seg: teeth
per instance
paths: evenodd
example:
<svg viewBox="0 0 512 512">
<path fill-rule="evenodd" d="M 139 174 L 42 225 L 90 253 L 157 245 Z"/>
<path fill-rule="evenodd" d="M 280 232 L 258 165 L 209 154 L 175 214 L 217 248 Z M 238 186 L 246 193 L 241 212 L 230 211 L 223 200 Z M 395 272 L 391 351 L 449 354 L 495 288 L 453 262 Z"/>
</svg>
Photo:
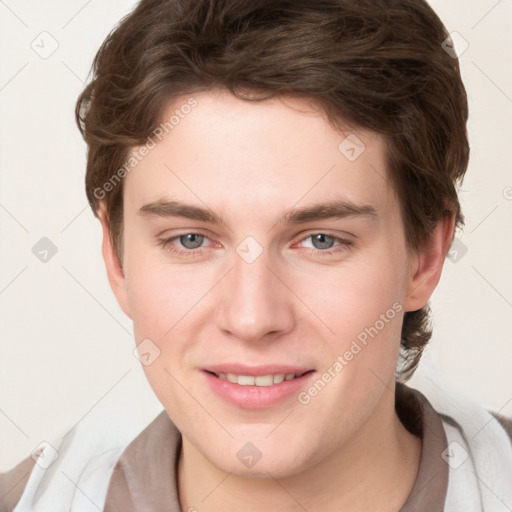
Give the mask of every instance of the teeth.
<svg viewBox="0 0 512 512">
<path fill-rule="evenodd" d="M 276 374 L 278 375 L 274 375 L 273 379 L 273 383 L 275 384 L 283 382 L 285 378 L 285 375 L 283 374 Z"/>
<path fill-rule="evenodd" d="M 238 384 L 241 385 L 255 385 L 255 377 L 249 376 L 238 376 Z"/>
<path fill-rule="evenodd" d="M 278 384 L 286 380 L 291 380 L 296 377 L 296 374 L 279 374 L 260 376 L 255 377 L 253 376 L 237 375 L 230 373 L 220 373 L 215 375 L 219 378 L 239 385 L 248 386 L 270 386 L 274 384 Z"/>
</svg>

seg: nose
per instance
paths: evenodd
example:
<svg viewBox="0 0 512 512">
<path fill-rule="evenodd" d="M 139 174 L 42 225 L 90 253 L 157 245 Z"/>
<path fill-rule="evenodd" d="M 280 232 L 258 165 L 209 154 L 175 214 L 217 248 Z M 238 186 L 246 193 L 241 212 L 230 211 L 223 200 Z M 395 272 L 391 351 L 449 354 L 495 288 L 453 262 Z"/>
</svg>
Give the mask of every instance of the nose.
<svg viewBox="0 0 512 512">
<path fill-rule="evenodd" d="M 289 287 L 285 284 L 277 271 L 272 268 L 264 252 L 254 261 L 249 263 L 235 253 L 233 268 L 222 281 L 220 292 L 221 297 L 216 316 L 217 326 L 226 333 L 241 341 L 254 342 L 261 340 L 272 340 L 292 330 L 295 322 L 293 303 L 293 294 Z"/>
</svg>

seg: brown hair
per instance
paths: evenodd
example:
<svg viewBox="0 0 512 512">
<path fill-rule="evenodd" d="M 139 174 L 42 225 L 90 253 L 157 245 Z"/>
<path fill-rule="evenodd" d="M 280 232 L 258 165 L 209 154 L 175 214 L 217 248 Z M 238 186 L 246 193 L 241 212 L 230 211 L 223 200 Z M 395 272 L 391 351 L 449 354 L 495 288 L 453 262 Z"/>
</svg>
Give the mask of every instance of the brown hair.
<svg viewBox="0 0 512 512">
<path fill-rule="evenodd" d="M 466 126 L 468 115 L 467 99 L 457 60 L 442 47 L 449 33 L 425 0 L 190 0 L 142 0 L 108 36 L 96 54 L 92 67 L 93 77 L 79 97 L 76 106 L 76 121 L 88 147 L 86 179 L 87 198 L 96 217 L 100 201 L 104 201 L 114 246 L 122 262 L 122 192 L 126 168 L 120 173 L 133 148 L 147 142 L 161 118 L 163 109 L 173 98 L 222 87 L 241 99 L 256 101 L 277 96 L 292 95 L 312 99 L 326 114 L 333 126 L 359 126 L 382 134 L 387 142 L 389 175 L 399 199 L 408 249 L 417 250 L 426 241 L 437 223 L 445 216 L 454 214 L 457 228 L 465 224 L 455 188 L 466 172 L 469 156 Z M 432 335 L 428 302 L 423 309 L 405 313 L 397 378 L 406 381 L 417 367 L 423 350 Z M 120 183 L 105 188 L 116 176 Z"/>
</svg>

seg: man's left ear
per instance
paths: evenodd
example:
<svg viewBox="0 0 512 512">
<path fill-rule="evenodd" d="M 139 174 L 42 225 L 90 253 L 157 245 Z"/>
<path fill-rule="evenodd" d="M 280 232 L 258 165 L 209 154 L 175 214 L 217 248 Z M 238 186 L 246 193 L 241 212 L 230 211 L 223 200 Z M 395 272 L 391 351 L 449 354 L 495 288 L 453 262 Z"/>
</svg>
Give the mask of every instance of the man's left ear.
<svg viewBox="0 0 512 512">
<path fill-rule="evenodd" d="M 440 220 L 431 235 L 430 239 L 414 255 L 410 264 L 411 271 L 408 284 L 409 284 L 404 306 L 404 311 L 416 311 L 426 305 L 438 283 L 440 279 L 446 255 L 450 247 L 453 240 L 455 221 L 455 215 L 449 215 Z"/>
</svg>

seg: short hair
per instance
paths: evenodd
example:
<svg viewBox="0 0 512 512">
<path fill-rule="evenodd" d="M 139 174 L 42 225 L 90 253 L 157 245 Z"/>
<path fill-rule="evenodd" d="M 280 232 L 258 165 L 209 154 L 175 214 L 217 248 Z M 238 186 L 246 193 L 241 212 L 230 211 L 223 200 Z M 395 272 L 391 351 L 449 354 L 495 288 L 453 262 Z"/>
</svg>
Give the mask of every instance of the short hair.
<svg viewBox="0 0 512 512">
<path fill-rule="evenodd" d="M 142 0 L 109 34 L 97 52 L 92 65 L 92 78 L 78 98 L 75 111 L 76 121 L 88 147 L 85 185 L 88 200 L 96 217 L 100 200 L 105 203 L 107 219 L 116 253 L 122 262 L 123 186 L 131 150 L 148 142 L 161 120 L 164 107 L 174 99 L 197 92 L 222 89 L 243 100 L 258 101 L 288 95 L 309 99 L 322 110 L 334 128 L 361 127 L 382 134 L 386 143 L 386 162 L 391 183 L 398 197 L 408 250 L 419 250 L 427 240 L 437 223 L 447 216 L 454 215 L 457 229 L 465 224 L 455 188 L 465 174 L 470 156 L 466 125 L 468 117 L 467 98 L 456 55 L 446 50 L 449 34 L 441 21 L 425 0 L 178 0 Z M 405 381 L 412 375 L 432 334 L 429 301 L 423 308 L 405 313 L 402 328 L 397 379 Z"/>
</svg>

